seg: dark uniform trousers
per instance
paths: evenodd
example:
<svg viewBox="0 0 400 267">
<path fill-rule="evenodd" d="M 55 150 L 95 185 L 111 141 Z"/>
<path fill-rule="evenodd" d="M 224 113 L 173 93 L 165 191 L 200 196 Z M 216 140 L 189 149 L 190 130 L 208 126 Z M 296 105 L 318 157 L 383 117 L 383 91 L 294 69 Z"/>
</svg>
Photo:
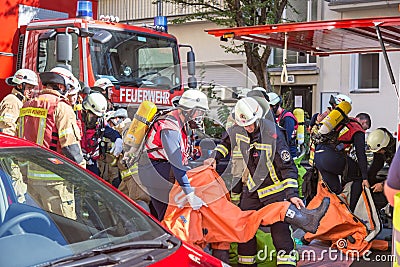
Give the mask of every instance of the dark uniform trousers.
<svg viewBox="0 0 400 267">
<path fill-rule="evenodd" d="M 334 145 L 330 144 L 321 144 L 316 147 L 315 158 L 315 163 L 317 168 L 320 172 L 323 179 L 333 193 L 338 194 L 342 192 L 344 184 L 352 181 L 353 183 L 351 187 L 351 195 L 349 207 L 352 212 L 355 208 L 362 191 L 362 180 L 360 170 L 357 163 L 353 159 L 349 157 L 342 151 L 337 151 Z M 343 177 L 340 181 L 339 175 Z"/>
<path fill-rule="evenodd" d="M 272 239 L 277 253 L 282 250 L 286 252 L 285 255 L 293 255 L 294 251 L 294 242 L 292 238 L 292 233 L 289 223 L 279 222 L 270 225 Z M 244 186 L 239 205 L 242 210 L 258 210 L 267 205 L 268 204 L 284 200 L 285 196 L 284 192 L 277 193 L 269 197 L 265 197 L 261 201 L 258 196 L 257 191 L 249 192 L 246 186 Z M 245 243 L 238 243 L 238 255 L 243 256 L 257 256 L 258 253 L 257 248 L 257 243 L 255 235 L 252 239 Z M 239 266 L 258 266 L 254 263 L 252 264 L 239 264 Z M 279 264 L 280 267 L 287 266 L 295 266 L 292 264 Z M 268 253 L 269 255 L 272 248 L 268 248 Z"/>
</svg>

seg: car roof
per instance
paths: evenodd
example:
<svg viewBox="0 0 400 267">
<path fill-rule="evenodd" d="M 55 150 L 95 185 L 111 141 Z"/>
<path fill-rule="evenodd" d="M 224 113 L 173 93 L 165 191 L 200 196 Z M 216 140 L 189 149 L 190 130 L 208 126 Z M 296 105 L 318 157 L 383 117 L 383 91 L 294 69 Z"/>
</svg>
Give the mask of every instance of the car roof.
<svg viewBox="0 0 400 267">
<path fill-rule="evenodd" d="M 6 134 L 0 133 L 0 148 L 15 147 L 38 147 L 38 145 L 34 143 L 27 140 L 12 136 Z"/>
</svg>

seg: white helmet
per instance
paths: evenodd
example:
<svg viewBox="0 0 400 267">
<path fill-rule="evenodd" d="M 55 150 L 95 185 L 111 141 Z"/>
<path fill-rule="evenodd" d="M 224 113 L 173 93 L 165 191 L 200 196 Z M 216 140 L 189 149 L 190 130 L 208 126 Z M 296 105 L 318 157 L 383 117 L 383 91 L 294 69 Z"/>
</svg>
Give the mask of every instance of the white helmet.
<svg viewBox="0 0 400 267">
<path fill-rule="evenodd" d="M 281 99 L 279 95 L 273 92 L 269 92 L 268 94 L 267 92 L 267 95 L 269 99 L 269 101 L 268 101 L 271 106 L 273 106 L 281 102 Z"/>
<path fill-rule="evenodd" d="M 104 90 L 105 90 L 109 87 L 113 87 L 114 86 L 112 82 L 107 78 L 101 78 L 97 80 L 96 80 L 94 84 L 94 87 L 99 87 L 103 89 Z"/>
<path fill-rule="evenodd" d="M 376 152 L 383 148 L 387 147 L 390 141 L 390 137 L 384 130 L 380 129 L 376 129 L 369 134 L 367 138 L 367 143 L 369 148 L 372 152 Z"/>
<path fill-rule="evenodd" d="M 51 72 L 56 73 L 60 75 L 64 78 L 64 84 L 67 88 L 76 86 L 77 79 L 76 79 L 72 73 L 72 72 L 65 68 L 61 67 L 56 67 L 52 69 L 51 68 Z"/>
<path fill-rule="evenodd" d="M 114 118 L 114 115 L 115 111 L 107 111 L 104 116 L 104 120 L 107 121 L 108 121 L 112 118 Z"/>
<path fill-rule="evenodd" d="M 204 93 L 199 90 L 193 89 L 189 89 L 183 93 L 178 103 L 178 107 L 180 107 L 184 109 L 191 109 L 196 108 L 205 110 L 209 110 L 208 101 L 207 97 Z"/>
<path fill-rule="evenodd" d="M 74 95 L 80 92 L 81 90 L 81 86 L 79 80 L 77 78 L 73 77 L 74 82 L 73 82 L 74 84 L 72 88 L 70 88 L 70 89 L 67 93 L 67 95 Z"/>
<path fill-rule="evenodd" d="M 236 103 L 235 108 L 235 120 L 238 125 L 244 127 L 244 126 L 248 126 L 252 124 L 258 119 L 262 118 L 263 111 L 261 107 L 256 100 L 250 97 L 246 97 L 246 98 L 241 99 Z"/>
<path fill-rule="evenodd" d="M 35 86 L 38 86 L 38 78 L 37 74 L 33 71 L 28 69 L 18 69 L 20 70 L 16 71 L 14 75 L 6 79 L 7 84 L 12 85 L 16 85 L 20 84 L 25 83 Z"/>
<path fill-rule="evenodd" d="M 43 85 L 52 84 L 62 84 L 64 85 L 66 89 L 60 92 L 64 94 L 68 92 L 70 88 L 76 86 L 76 82 L 77 80 L 72 73 L 68 70 L 62 67 L 55 67 L 48 72 L 44 72 L 39 74 L 41 81 Z"/>
<path fill-rule="evenodd" d="M 100 93 L 95 92 L 90 94 L 84 99 L 82 104 L 84 109 L 92 112 L 99 117 L 101 117 L 106 114 L 108 104 L 106 98 Z"/>
<path fill-rule="evenodd" d="M 261 92 L 267 93 L 266 89 L 262 87 L 258 87 L 260 86 L 254 88 L 251 90 L 259 91 L 263 91 Z"/>
<path fill-rule="evenodd" d="M 350 103 L 351 105 L 352 103 L 352 102 L 351 98 L 346 95 L 342 94 L 339 94 L 335 96 L 334 95 L 335 103 L 338 104 L 343 101 L 346 101 Z"/>
<path fill-rule="evenodd" d="M 116 118 L 118 117 L 127 118 L 128 116 L 127 110 L 123 108 L 120 108 L 118 109 L 114 112 L 112 117 L 110 118 Z"/>
</svg>

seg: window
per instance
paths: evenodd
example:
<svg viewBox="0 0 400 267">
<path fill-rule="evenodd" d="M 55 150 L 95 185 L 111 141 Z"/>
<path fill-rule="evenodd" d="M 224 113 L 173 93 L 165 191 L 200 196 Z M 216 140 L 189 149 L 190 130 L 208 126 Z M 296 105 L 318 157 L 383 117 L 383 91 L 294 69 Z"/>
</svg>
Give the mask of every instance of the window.
<svg viewBox="0 0 400 267">
<path fill-rule="evenodd" d="M 283 17 L 289 22 L 301 22 L 317 20 L 317 0 L 298 1 L 290 0 L 289 2 L 292 8 L 287 8 L 284 12 Z M 311 55 L 299 52 L 291 51 L 287 51 L 287 64 L 305 64 L 316 63 L 316 57 Z M 274 48 L 272 51 L 272 55 L 273 65 L 278 66 L 282 65 L 283 54 L 283 50 L 279 48 Z"/>
<path fill-rule="evenodd" d="M 53 68 L 60 64 L 57 60 L 56 55 L 56 41 L 55 37 L 50 39 L 45 39 L 39 40 L 38 45 L 37 69 L 37 71 L 41 73 L 47 71 L 49 71 Z M 72 49 L 72 61 L 68 63 L 71 65 L 72 71 L 75 77 L 79 77 L 80 70 L 79 55 L 79 49 L 76 49 L 78 46 L 78 41 L 79 39 L 76 33 L 72 33 L 72 46 L 74 49 Z"/>
<path fill-rule="evenodd" d="M 377 53 L 372 53 L 370 54 L 356 54 L 352 55 L 351 62 L 351 75 L 350 79 L 351 87 L 352 91 L 363 92 L 379 91 L 379 71 L 380 67 L 379 54 Z"/>
<path fill-rule="evenodd" d="M 175 39 L 165 37 L 153 34 L 147 34 L 131 31 L 123 31 L 109 30 L 113 37 L 108 43 L 101 44 L 90 41 L 90 48 L 93 72 L 96 78 L 107 77 L 113 82 L 117 82 L 121 85 L 138 87 L 144 85 L 151 88 L 171 89 L 179 87 L 181 83 L 179 57 L 178 56 L 178 46 Z M 99 29 L 91 28 L 94 33 Z"/>
</svg>

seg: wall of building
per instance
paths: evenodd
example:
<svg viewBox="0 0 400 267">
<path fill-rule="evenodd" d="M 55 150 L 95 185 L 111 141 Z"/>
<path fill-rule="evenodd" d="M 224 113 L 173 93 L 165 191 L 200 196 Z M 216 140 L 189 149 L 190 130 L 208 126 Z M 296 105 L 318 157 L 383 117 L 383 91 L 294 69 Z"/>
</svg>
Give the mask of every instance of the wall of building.
<svg viewBox="0 0 400 267">
<path fill-rule="evenodd" d="M 398 100 L 393 85 L 391 84 L 389 75 L 382 55 L 380 55 L 380 79 L 379 92 L 373 93 L 355 93 L 350 90 L 351 85 L 350 81 L 351 75 L 351 55 L 335 55 L 318 59 L 318 66 L 320 70 L 320 77 L 314 97 L 314 101 L 316 110 L 321 106 L 321 93 L 326 92 L 336 92 L 348 95 L 353 99 L 353 108 L 350 114 L 354 116 L 360 112 L 366 112 L 370 114 L 372 119 L 372 126 L 370 131 L 378 127 L 385 127 L 394 133 L 397 131 Z M 372 9 L 368 8 L 351 8 L 338 11 L 332 11 L 327 2 L 322 1 L 324 5 L 321 8 L 322 19 L 338 19 L 359 18 L 396 16 L 400 16 L 398 5 L 384 5 L 378 6 Z M 392 52 L 388 54 L 397 84 L 400 78 L 400 52 Z"/>
</svg>

